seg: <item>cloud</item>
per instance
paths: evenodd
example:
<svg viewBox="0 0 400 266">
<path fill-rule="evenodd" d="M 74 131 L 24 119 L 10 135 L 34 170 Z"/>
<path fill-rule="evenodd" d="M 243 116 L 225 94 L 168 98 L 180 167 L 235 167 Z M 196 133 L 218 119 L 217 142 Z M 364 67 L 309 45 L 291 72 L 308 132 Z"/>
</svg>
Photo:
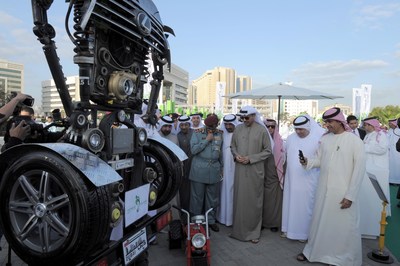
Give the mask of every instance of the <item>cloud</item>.
<svg viewBox="0 0 400 266">
<path fill-rule="evenodd" d="M 15 27 L 16 24 L 22 24 L 22 20 L 21 20 L 17 18 L 12 16 L 5 12 L 0 10 L 0 23 L 5 29 L 8 25 L 9 26 Z"/>
<path fill-rule="evenodd" d="M 35 72 L 34 76 L 38 76 L 39 68 L 44 73 L 41 78 L 46 79 L 50 77 L 45 57 L 42 50 L 42 46 L 33 32 L 31 26 L 27 27 L 24 27 L 20 20 L 1 11 L 0 12 L 0 21 L 2 24 L 4 19 L 9 25 L 0 24 L 0 58 L 23 64 L 25 68 L 26 77 L 28 77 L 30 73 Z M 66 69 L 68 70 L 73 66 L 75 66 L 76 71 L 68 71 L 76 74 L 78 72 L 77 68 L 72 62 L 74 54 L 71 42 L 67 35 L 62 27 L 56 27 L 57 33 L 56 38 L 53 40 L 56 42 L 57 52 L 62 64 L 65 64 Z"/>
<path fill-rule="evenodd" d="M 361 7 L 361 8 L 356 15 L 355 19 L 357 26 L 362 28 L 366 27 L 372 29 L 377 29 L 382 28 L 383 24 L 382 21 L 393 17 L 398 13 L 400 13 L 400 3 L 392 2 L 394 3 L 390 3 L 378 5 L 368 5 Z"/>
<path fill-rule="evenodd" d="M 25 63 L 26 59 L 35 60 L 36 51 L 39 45 L 35 45 L 36 39 L 32 31 L 32 28 L 24 28 L 24 24 L 22 20 L 0 10 L 0 57 L 9 60 L 20 63 Z"/>
<path fill-rule="evenodd" d="M 299 68 L 292 71 L 291 76 L 291 80 L 301 80 L 307 84 L 311 84 L 317 86 L 338 84 L 336 85 L 344 84 L 350 81 L 357 76 L 363 72 L 375 69 L 383 68 L 390 65 L 384 61 L 380 60 L 372 60 L 368 61 L 358 60 L 350 60 L 348 61 L 335 61 L 327 62 L 309 63 L 304 65 Z"/>
<path fill-rule="evenodd" d="M 392 74 L 393 76 L 398 77 L 400 78 L 400 70 L 396 70 L 398 71 L 394 71 Z"/>
</svg>

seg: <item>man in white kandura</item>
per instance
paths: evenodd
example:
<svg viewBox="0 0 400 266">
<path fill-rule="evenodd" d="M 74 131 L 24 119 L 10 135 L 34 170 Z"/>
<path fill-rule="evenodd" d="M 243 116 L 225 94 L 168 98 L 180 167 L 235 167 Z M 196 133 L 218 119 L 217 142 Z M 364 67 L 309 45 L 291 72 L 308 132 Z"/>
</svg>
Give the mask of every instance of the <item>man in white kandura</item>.
<svg viewBox="0 0 400 266">
<path fill-rule="evenodd" d="M 233 188 L 234 184 L 235 162 L 234 162 L 230 147 L 231 145 L 232 136 L 236 126 L 239 124 L 236 115 L 232 114 L 228 114 L 223 117 L 222 122 L 220 128 L 223 132 L 223 144 L 222 148 L 223 160 L 223 179 L 221 184 L 220 193 L 220 205 L 217 211 L 217 219 L 221 224 L 225 224 L 227 226 L 231 226 L 233 222 Z"/>
<path fill-rule="evenodd" d="M 190 114 L 191 122 L 191 128 L 195 130 L 198 129 L 200 129 L 204 127 L 204 124 L 202 120 L 203 114 L 201 113 Z"/>
<path fill-rule="evenodd" d="M 388 145 L 389 153 L 389 180 L 390 184 L 395 184 L 400 185 L 400 153 L 396 149 L 396 144 L 400 137 L 400 130 L 397 124 L 397 119 L 395 118 L 396 119 L 391 119 L 388 121 L 389 123 L 388 137 L 389 141 Z"/>
<path fill-rule="evenodd" d="M 179 142 L 177 136 L 171 133 L 174 122 L 172 118 L 170 116 L 166 115 L 165 115 L 158 121 L 159 125 L 159 132 L 160 136 L 169 140 L 175 144 L 179 146 Z"/>
<path fill-rule="evenodd" d="M 359 190 L 364 177 L 366 164 L 364 144 L 359 137 L 351 133 L 343 114 L 339 108 L 335 107 L 325 111 L 322 117 L 329 132 L 322 136 L 316 157 L 299 161 L 309 169 L 316 167 L 320 167 L 320 176 L 317 189 L 314 208 L 308 241 L 302 253 L 297 256 L 297 260 L 302 261 L 308 260 L 312 262 L 318 262 L 335 265 L 346 266 L 362 266 L 362 246 L 359 225 Z"/>
<path fill-rule="evenodd" d="M 320 171 L 319 168 L 315 168 L 307 170 L 299 163 L 299 149 L 303 152 L 304 156 L 309 158 L 314 157 L 319 146 L 320 140 L 325 130 L 316 123 L 314 119 L 307 115 L 300 115 L 292 122 L 296 131 L 287 137 L 286 146 L 286 153 L 287 157 L 285 182 L 283 196 L 282 227 L 282 236 L 293 240 L 306 241 L 308 237 L 314 205 L 315 195 L 318 183 Z"/>
<path fill-rule="evenodd" d="M 388 140 L 385 132 L 380 127 L 380 122 L 374 117 L 363 119 L 363 124 L 367 134 L 364 139 L 365 150 L 366 154 L 366 172 L 375 175 L 377 180 L 386 196 L 390 202 L 389 181 L 389 167 L 388 144 Z M 367 175 L 362 182 L 360 193 L 360 229 L 362 237 L 373 239 L 379 236 L 380 232 L 380 224 L 382 208 L 382 202 Z M 387 216 L 390 216 L 390 204 L 386 210 Z"/>
</svg>

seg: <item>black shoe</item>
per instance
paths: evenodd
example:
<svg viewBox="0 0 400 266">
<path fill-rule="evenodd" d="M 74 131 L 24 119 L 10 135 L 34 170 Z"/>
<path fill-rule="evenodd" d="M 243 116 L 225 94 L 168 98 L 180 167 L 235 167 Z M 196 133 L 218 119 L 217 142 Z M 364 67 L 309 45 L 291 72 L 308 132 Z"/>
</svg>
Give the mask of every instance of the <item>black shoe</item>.
<svg viewBox="0 0 400 266">
<path fill-rule="evenodd" d="M 398 208 L 400 208 L 400 201 L 397 205 Z"/>
<path fill-rule="evenodd" d="M 278 232 L 279 228 L 277 227 L 272 227 L 271 226 L 270 231 L 274 232 Z"/>
<path fill-rule="evenodd" d="M 211 229 L 212 230 L 215 232 L 219 232 L 219 228 L 217 224 L 213 223 L 215 224 L 209 224 L 209 226 Z"/>
</svg>

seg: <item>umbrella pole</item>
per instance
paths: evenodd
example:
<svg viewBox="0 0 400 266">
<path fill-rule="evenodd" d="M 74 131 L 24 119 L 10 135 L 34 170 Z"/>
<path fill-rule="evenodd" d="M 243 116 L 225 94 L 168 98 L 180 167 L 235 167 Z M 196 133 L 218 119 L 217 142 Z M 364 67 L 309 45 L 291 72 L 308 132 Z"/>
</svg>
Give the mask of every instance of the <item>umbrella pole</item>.
<svg viewBox="0 0 400 266">
<path fill-rule="evenodd" d="M 278 119 L 277 124 L 279 130 L 280 122 L 280 112 L 281 98 L 283 96 L 279 95 L 278 96 L 278 112 L 277 121 Z"/>
</svg>

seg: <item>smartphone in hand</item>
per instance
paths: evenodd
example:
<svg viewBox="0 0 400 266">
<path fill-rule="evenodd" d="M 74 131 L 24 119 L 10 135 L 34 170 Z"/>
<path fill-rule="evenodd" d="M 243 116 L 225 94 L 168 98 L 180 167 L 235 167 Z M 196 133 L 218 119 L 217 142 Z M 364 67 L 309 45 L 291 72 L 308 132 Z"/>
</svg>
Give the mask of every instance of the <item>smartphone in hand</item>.
<svg viewBox="0 0 400 266">
<path fill-rule="evenodd" d="M 305 160 L 302 150 L 299 150 L 299 157 L 300 161 L 303 161 L 304 163 Z"/>
</svg>

